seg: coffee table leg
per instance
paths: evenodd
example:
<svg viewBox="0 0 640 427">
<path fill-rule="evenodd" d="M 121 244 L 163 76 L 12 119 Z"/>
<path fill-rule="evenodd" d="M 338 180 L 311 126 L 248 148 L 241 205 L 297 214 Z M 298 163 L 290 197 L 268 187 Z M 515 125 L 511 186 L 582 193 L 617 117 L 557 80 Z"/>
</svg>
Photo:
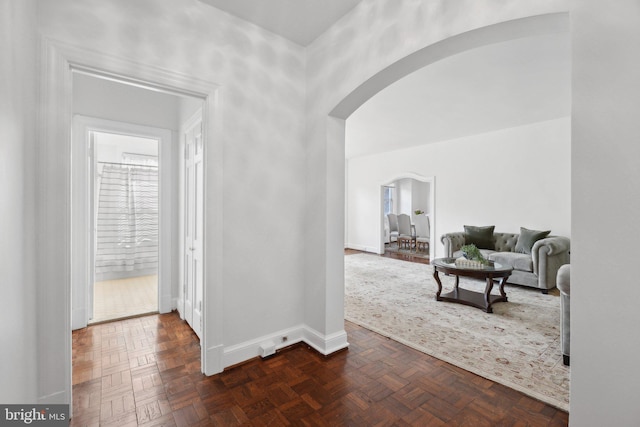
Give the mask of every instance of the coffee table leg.
<svg viewBox="0 0 640 427">
<path fill-rule="evenodd" d="M 505 303 L 507 301 L 507 297 L 506 293 L 504 289 L 504 285 L 505 285 L 507 279 L 506 277 L 502 277 L 500 280 L 499 290 L 501 295 L 504 299 Z"/>
<path fill-rule="evenodd" d="M 491 304 L 491 298 L 490 300 L 491 291 L 493 287 L 493 278 L 491 277 L 487 277 L 486 281 L 486 285 L 484 294 L 485 306 L 485 310 L 488 314 L 493 312 Z"/>
<path fill-rule="evenodd" d="M 442 286 L 438 273 L 437 269 L 434 269 L 434 271 L 433 276 L 436 281 L 438 288 L 436 295 L 436 300 L 439 301 L 440 301 L 440 297 L 442 290 Z"/>
</svg>

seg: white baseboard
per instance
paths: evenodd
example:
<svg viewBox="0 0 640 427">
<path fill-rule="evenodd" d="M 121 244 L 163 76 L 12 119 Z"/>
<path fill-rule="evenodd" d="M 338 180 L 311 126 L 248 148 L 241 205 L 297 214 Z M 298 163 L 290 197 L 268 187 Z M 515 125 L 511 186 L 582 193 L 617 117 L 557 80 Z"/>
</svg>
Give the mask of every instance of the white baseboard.
<svg viewBox="0 0 640 427">
<path fill-rule="evenodd" d="M 184 307 L 183 300 L 180 298 L 179 297 L 176 301 L 176 305 L 175 307 L 179 315 L 181 320 L 183 320 L 185 319 L 183 311 L 184 311 Z"/>
<path fill-rule="evenodd" d="M 224 351 L 224 345 L 216 345 L 218 346 L 208 347 L 204 353 L 204 368 L 203 370 L 205 375 L 209 376 L 217 374 L 223 371 L 224 367 L 223 361 Z"/>
<path fill-rule="evenodd" d="M 346 332 L 343 330 L 327 336 L 305 325 L 304 332 L 304 341 L 310 346 L 323 355 L 328 355 L 340 350 L 347 348 L 349 345 Z"/>
<path fill-rule="evenodd" d="M 260 356 L 260 348 L 261 344 L 270 343 L 274 343 L 277 350 L 287 347 L 300 342 L 304 342 L 323 355 L 328 355 L 334 352 L 347 348 L 349 345 L 346 332 L 343 330 L 333 334 L 326 336 L 305 325 L 299 326 L 279 331 L 275 333 L 266 335 L 259 338 L 225 348 L 223 352 L 223 368 L 236 365 L 256 357 Z M 286 336 L 286 340 L 282 339 Z"/>
<path fill-rule="evenodd" d="M 231 346 L 224 349 L 223 364 L 225 368 L 231 366 L 247 361 L 260 355 L 260 345 L 264 343 L 271 342 L 275 344 L 276 350 L 295 344 L 303 340 L 303 326 L 299 326 L 279 331 L 275 333 L 266 335 L 253 340 Z M 283 340 L 285 336 L 287 340 Z"/>
</svg>

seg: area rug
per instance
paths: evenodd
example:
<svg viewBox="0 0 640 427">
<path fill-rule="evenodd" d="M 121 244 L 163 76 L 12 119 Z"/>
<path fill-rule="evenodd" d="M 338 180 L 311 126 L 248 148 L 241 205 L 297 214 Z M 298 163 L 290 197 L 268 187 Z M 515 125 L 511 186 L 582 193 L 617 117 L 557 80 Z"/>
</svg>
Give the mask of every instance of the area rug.
<svg viewBox="0 0 640 427">
<path fill-rule="evenodd" d="M 433 266 L 402 261 L 369 254 L 345 255 L 345 319 L 444 361 L 521 392 L 565 411 L 569 409 L 569 368 L 563 365 L 560 343 L 560 302 L 558 292 L 545 295 L 534 289 L 505 285 L 508 302 L 494 304 L 492 314 L 465 305 L 434 300 L 438 284 L 433 280 Z M 485 283 L 471 279 L 460 278 L 460 287 L 482 291 Z M 453 288 L 454 277 L 440 275 L 445 293 Z"/>
</svg>

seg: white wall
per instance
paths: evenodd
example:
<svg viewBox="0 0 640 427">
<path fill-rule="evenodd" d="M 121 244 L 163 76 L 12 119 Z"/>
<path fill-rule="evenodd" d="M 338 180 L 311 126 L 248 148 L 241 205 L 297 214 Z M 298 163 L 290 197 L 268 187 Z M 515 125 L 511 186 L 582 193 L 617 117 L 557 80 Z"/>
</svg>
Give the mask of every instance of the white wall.
<svg viewBox="0 0 640 427">
<path fill-rule="evenodd" d="M 400 214 L 404 213 L 405 214 L 411 215 L 412 211 L 413 191 L 413 180 L 409 179 L 401 179 L 396 182 L 396 193 L 398 204 L 398 208 L 397 213 Z M 347 193 L 347 198 L 349 195 Z"/>
<path fill-rule="evenodd" d="M 430 183 L 422 182 L 417 180 L 413 180 L 412 189 L 412 203 L 411 216 L 415 215 L 415 211 L 419 209 L 429 214 Z"/>
<path fill-rule="evenodd" d="M 0 71 L 0 299 L 3 303 L 0 318 L 0 402 L 6 404 L 36 402 L 37 361 L 36 320 L 38 313 L 34 310 L 36 293 L 34 255 L 34 172 L 29 158 L 34 154 L 36 91 L 36 63 L 35 2 L 30 0 L 1 0 L 0 6 Z"/>
<path fill-rule="evenodd" d="M 214 236 L 222 246 L 222 270 L 212 272 L 211 277 L 220 276 L 224 287 L 221 291 L 224 324 L 207 324 L 208 330 L 221 330 L 224 349 L 251 343 L 266 335 L 303 324 L 302 299 L 304 291 L 303 253 L 300 244 L 304 230 L 305 177 L 304 110 L 305 91 L 303 50 L 299 46 L 199 2 L 191 0 L 146 0 L 136 1 L 62 0 L 54 3 L 42 0 L 40 4 L 40 31 L 48 39 L 96 52 L 103 56 L 133 60 L 141 64 L 185 74 L 220 86 L 214 112 L 223 129 L 219 138 L 211 143 L 223 147 L 222 170 L 209 170 L 211 176 L 223 177 L 224 185 L 221 193 L 208 192 L 207 197 L 223 208 L 222 215 L 213 217 L 210 211 L 206 220 L 213 225 L 222 220 L 222 235 Z M 58 366 L 66 363 L 54 351 L 47 365 Z M 53 377 L 47 381 L 46 393 L 51 392 L 61 381 Z M 49 268 L 64 269 L 64 262 L 56 268 L 56 254 L 49 254 Z M 66 190 L 63 186 L 52 190 L 63 195 Z M 62 290 L 66 284 L 55 283 Z M 246 268 L 248 259 L 252 268 Z"/>
<path fill-rule="evenodd" d="M 606 3 L 595 0 L 574 0 L 572 5 L 573 85 L 572 145 L 573 219 L 571 321 L 571 399 L 570 425 L 575 427 L 612 425 L 623 426 L 637 426 L 640 422 L 640 407 L 637 400 L 640 389 L 640 370 L 637 363 L 640 350 L 640 311 L 638 307 L 640 288 L 634 267 L 638 264 L 637 244 L 640 233 L 638 214 L 640 210 L 640 143 L 640 55 L 640 7 L 637 0 L 621 0 Z"/>
<path fill-rule="evenodd" d="M 444 256 L 440 235 L 448 232 L 463 231 L 463 225 L 496 225 L 496 231 L 518 233 L 521 226 L 532 229 L 549 229 L 555 234 L 571 237 L 571 147 L 570 118 L 563 118 L 550 121 L 447 141 L 376 155 L 366 156 L 349 160 L 348 193 L 347 246 L 354 248 L 378 248 L 380 239 L 379 225 L 380 186 L 396 177 L 410 172 L 427 177 L 435 176 L 435 236 L 436 256 Z"/>
</svg>

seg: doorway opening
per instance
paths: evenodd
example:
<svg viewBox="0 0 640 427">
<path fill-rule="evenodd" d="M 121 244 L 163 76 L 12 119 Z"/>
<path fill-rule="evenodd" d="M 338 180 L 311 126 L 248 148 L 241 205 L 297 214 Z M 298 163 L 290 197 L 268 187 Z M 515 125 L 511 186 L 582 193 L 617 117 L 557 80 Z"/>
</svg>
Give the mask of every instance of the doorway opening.
<svg viewBox="0 0 640 427">
<path fill-rule="evenodd" d="M 94 165 L 91 188 L 92 224 L 93 279 L 90 283 L 89 304 L 90 313 L 89 324 L 158 312 L 159 226 L 159 182 L 158 139 L 97 131 L 90 131 L 89 136 Z"/>
<path fill-rule="evenodd" d="M 173 187 L 172 183 L 173 169 L 171 159 L 172 135 L 171 130 L 76 114 L 73 119 L 72 168 L 73 244 L 74 251 L 72 277 L 72 329 L 80 329 L 90 324 L 153 312 L 167 313 L 172 309 L 172 230 L 178 218 L 172 213 Z M 139 278 L 137 287 L 132 285 L 131 278 Z"/>
<path fill-rule="evenodd" d="M 381 213 L 380 220 L 382 226 L 381 239 L 379 254 L 391 253 L 402 256 L 400 258 L 418 258 L 427 261 L 433 258 L 434 242 L 432 238 L 435 220 L 434 178 L 410 174 L 406 176 L 399 177 L 381 186 L 380 209 Z M 403 216 L 407 219 L 404 224 L 408 229 L 403 230 L 403 222 L 399 220 L 399 216 Z"/>
<path fill-rule="evenodd" d="M 37 154 L 41 179 L 43 220 L 38 227 L 43 243 L 38 252 L 47 255 L 38 275 L 48 280 L 51 286 L 44 287 L 36 303 L 43 337 L 53 336 L 57 339 L 42 339 L 40 355 L 37 366 L 49 375 L 42 379 L 42 388 L 61 402 L 72 402 L 72 331 L 87 326 L 86 296 L 88 239 L 88 213 L 83 199 L 88 181 L 77 178 L 83 174 L 87 177 L 86 146 L 76 143 L 76 136 L 82 135 L 86 128 L 76 128 L 76 116 L 107 117 L 100 114 L 103 106 L 95 92 L 78 90 L 74 77 L 83 74 L 121 83 L 125 86 L 149 88 L 153 92 L 174 94 L 184 99 L 195 100 L 203 114 L 204 175 L 206 216 L 204 220 L 206 235 L 221 235 L 223 205 L 218 202 L 223 192 L 222 120 L 219 111 L 220 86 L 210 81 L 121 58 L 117 58 L 45 39 L 41 51 L 41 74 L 42 98 L 39 111 L 42 115 L 41 137 L 47 142 Z M 223 365 L 223 275 L 223 247 L 221 239 L 206 239 L 204 261 L 203 330 L 201 344 L 201 369 L 207 376 L 221 372 Z M 75 96 L 85 94 L 96 101 L 90 112 L 78 112 Z M 169 294 L 159 296 L 159 312 L 166 304 L 171 311 L 174 284 L 177 295 L 179 276 L 170 284 Z M 177 245 L 171 245 L 171 240 L 180 233 L 169 228 L 168 243 L 160 245 L 160 257 L 164 256 L 164 250 L 179 252 Z M 160 144 L 161 161 L 181 158 L 178 151 Z M 146 113 L 157 110 L 136 108 L 131 102 L 115 113 L 131 112 Z M 161 209 L 167 204 L 177 218 L 179 205 L 161 196 Z M 169 177 L 169 188 L 179 189 L 179 180 Z M 161 284 L 165 264 L 161 263 L 159 279 Z M 113 91 L 106 91 L 104 99 L 111 99 Z M 183 114 L 182 105 L 176 113 Z M 171 161 L 168 168 L 176 169 Z M 54 188 L 62 194 L 50 192 Z M 65 369 L 48 369 L 54 366 Z M 168 149 L 168 156 L 161 155 Z M 163 168 L 162 176 L 168 172 Z"/>
<path fill-rule="evenodd" d="M 72 76 L 73 85 L 72 180 L 73 227 L 72 316 L 72 330 L 96 323 L 157 312 L 166 313 L 178 309 L 184 318 L 183 295 L 185 265 L 182 260 L 185 249 L 184 225 L 190 218 L 183 213 L 186 132 L 195 117 L 199 118 L 198 147 L 199 190 L 203 191 L 204 164 L 203 99 L 83 71 L 73 71 Z M 201 288 L 198 297 L 198 322 L 189 322 L 201 338 L 203 295 Z M 199 203 L 191 212 L 197 212 L 202 229 L 204 205 L 201 197 Z M 204 263 L 200 262 L 198 279 L 202 285 Z"/>
</svg>

